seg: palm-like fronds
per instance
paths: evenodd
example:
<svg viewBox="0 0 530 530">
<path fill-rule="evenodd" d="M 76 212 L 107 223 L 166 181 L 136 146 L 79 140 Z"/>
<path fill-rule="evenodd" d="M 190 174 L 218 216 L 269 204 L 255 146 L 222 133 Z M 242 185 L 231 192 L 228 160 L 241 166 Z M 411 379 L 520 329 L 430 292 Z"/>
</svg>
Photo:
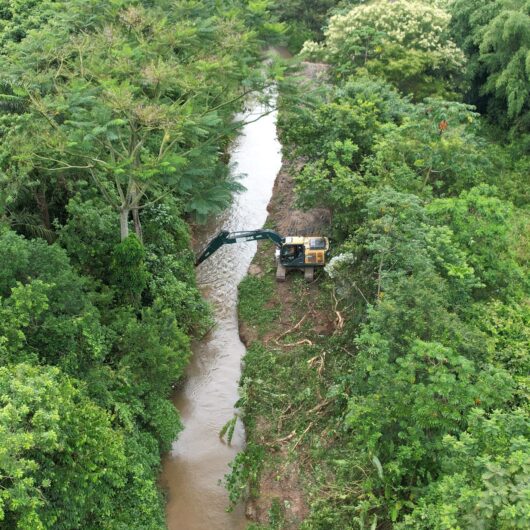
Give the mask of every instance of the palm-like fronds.
<svg viewBox="0 0 530 530">
<path fill-rule="evenodd" d="M 56 233 L 52 230 L 45 227 L 37 216 L 24 211 L 20 212 L 9 212 L 8 216 L 8 220 L 12 228 L 22 231 L 31 237 L 39 237 L 51 243 L 57 238 Z"/>
<path fill-rule="evenodd" d="M 5 82 L 0 82 L 0 112 L 7 113 L 23 113 L 27 107 L 27 98 L 23 95 L 24 91 L 13 86 Z"/>
</svg>

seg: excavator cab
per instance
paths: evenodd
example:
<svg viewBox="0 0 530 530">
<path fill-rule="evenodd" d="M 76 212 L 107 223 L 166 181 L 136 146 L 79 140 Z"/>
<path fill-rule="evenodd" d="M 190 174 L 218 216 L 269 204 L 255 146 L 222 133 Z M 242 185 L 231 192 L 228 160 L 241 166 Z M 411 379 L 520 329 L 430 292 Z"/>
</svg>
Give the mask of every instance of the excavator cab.
<svg viewBox="0 0 530 530">
<path fill-rule="evenodd" d="M 279 257 L 280 261 L 287 267 L 303 266 L 304 262 L 304 246 L 299 244 L 290 244 L 286 243 L 282 245 L 280 250 Z"/>
</svg>

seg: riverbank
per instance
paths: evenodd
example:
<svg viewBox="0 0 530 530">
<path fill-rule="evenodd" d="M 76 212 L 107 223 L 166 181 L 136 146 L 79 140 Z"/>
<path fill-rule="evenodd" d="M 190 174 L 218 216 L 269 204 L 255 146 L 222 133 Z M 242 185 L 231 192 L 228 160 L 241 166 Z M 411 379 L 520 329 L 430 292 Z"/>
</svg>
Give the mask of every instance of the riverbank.
<svg viewBox="0 0 530 530">
<path fill-rule="evenodd" d="M 236 460 L 232 477 L 232 490 L 243 487 L 246 480 L 250 494 L 245 511 L 252 522 L 272 528 L 297 529 L 310 511 L 312 492 L 321 494 L 320 484 L 324 467 L 316 469 L 314 449 L 332 443 L 334 425 L 329 425 L 326 410 L 333 402 L 328 396 L 328 371 L 334 373 L 334 359 L 326 358 L 325 344 L 341 324 L 340 315 L 334 309 L 333 293 L 325 286 L 323 270 L 319 272 L 313 282 L 306 283 L 301 272 L 289 272 L 284 283 L 275 282 L 274 245 L 266 241 L 260 242 L 247 276 L 239 286 L 239 333 L 247 348 L 241 382 L 241 409 L 247 435 L 247 450 L 244 457 Z M 275 184 L 266 225 L 284 235 L 325 234 L 329 233 L 330 213 L 326 209 L 301 210 L 295 207 L 294 175 L 300 168 L 300 162 L 284 158 Z M 308 65 L 304 73 L 309 77 L 315 77 L 315 65 Z"/>
</svg>

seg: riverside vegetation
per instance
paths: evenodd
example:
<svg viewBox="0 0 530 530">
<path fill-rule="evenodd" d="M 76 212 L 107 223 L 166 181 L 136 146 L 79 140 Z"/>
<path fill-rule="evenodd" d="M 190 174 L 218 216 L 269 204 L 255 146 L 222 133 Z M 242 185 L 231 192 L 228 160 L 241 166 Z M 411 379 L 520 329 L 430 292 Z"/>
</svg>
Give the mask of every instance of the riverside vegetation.
<svg viewBox="0 0 530 530">
<path fill-rule="evenodd" d="M 164 500 L 157 486 L 161 452 L 167 451 L 181 428 L 178 415 L 169 398 L 190 356 L 190 339 L 209 327 L 209 312 L 196 289 L 188 223 L 224 209 L 239 186 L 227 169 L 227 149 L 240 124 L 232 122 L 247 93 L 263 90 L 266 81 L 260 59 L 261 49 L 283 27 L 272 20 L 265 2 L 226 1 L 24 0 L 0 3 L 0 527 L 8 529 L 164 529 Z"/>
<path fill-rule="evenodd" d="M 250 277 L 240 285 L 240 313 L 249 347 L 242 376 L 240 401 L 249 444 L 234 462 L 227 482 L 233 501 L 248 495 L 251 507 L 262 504 L 254 528 L 350 529 L 472 529 L 508 530 L 530 527 L 530 426 L 528 399 L 530 364 L 529 234 L 530 104 L 530 4 L 524 0 L 377 1 L 318 3 L 326 17 L 323 33 L 315 32 L 313 14 L 305 15 L 300 2 L 285 2 L 282 19 L 297 32 L 291 46 L 301 45 L 299 35 L 312 35 L 300 50 L 302 59 L 325 62 L 329 67 L 318 88 L 303 89 L 303 102 L 282 96 L 279 123 L 285 158 L 296 182 L 297 203 L 300 208 L 327 207 L 332 213 L 333 258 L 315 284 L 307 286 L 291 276 L 287 285 L 274 285 L 270 251 L 263 245 L 256 259 L 264 274 Z M 295 505 L 293 489 L 302 491 L 303 501 Z M 268 222 L 273 225 L 281 220 L 273 213 Z M 320 326 L 329 317 L 332 326 Z"/>
</svg>

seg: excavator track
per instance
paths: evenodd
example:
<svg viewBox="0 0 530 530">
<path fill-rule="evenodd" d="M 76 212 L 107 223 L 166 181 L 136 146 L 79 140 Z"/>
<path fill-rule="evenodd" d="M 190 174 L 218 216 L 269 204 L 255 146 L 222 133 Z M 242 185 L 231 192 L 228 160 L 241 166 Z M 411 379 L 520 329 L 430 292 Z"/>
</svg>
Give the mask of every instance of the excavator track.
<svg viewBox="0 0 530 530">
<path fill-rule="evenodd" d="M 312 282 L 314 278 L 314 273 L 315 271 L 314 267 L 306 267 L 304 270 L 304 279 L 308 282 Z"/>
<path fill-rule="evenodd" d="M 276 280 L 280 282 L 284 282 L 286 278 L 286 269 L 282 264 L 278 262 L 277 265 L 276 276 Z"/>
</svg>

